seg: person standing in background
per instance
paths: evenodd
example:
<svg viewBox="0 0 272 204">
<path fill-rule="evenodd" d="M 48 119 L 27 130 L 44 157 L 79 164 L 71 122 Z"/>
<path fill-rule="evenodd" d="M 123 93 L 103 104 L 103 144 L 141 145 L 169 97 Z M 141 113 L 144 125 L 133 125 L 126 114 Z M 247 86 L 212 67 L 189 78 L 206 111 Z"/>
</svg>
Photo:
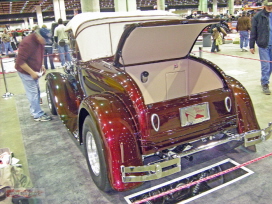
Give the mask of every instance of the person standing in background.
<svg viewBox="0 0 272 204">
<path fill-rule="evenodd" d="M 215 25 L 217 26 L 212 29 L 212 36 L 213 40 L 211 50 L 212 53 L 216 51 L 218 52 L 222 51 L 219 49 L 219 45 L 222 45 L 223 44 L 223 37 L 226 36 L 227 34 L 225 30 L 223 30 L 225 29 L 219 26 L 221 25 Z M 221 32 L 223 36 L 222 38 L 221 34 Z"/>
<path fill-rule="evenodd" d="M 4 33 L 2 35 L 2 40 L 4 44 L 5 50 L 6 55 L 8 56 L 8 52 L 11 51 L 9 52 L 14 53 L 13 49 L 11 45 L 11 38 L 10 33 L 8 33 L 7 29 L 4 29 Z"/>
<path fill-rule="evenodd" d="M 0 36 L 0 54 L 3 55 L 4 55 L 3 51 L 4 49 L 3 48 L 2 37 L 2 33 Z"/>
<path fill-rule="evenodd" d="M 272 58 L 272 0 L 265 0 L 263 3 L 265 8 L 253 16 L 252 21 L 252 25 L 250 37 L 250 51 L 253 55 L 255 52 L 255 43 L 258 45 L 259 49 L 259 55 L 261 62 L 261 83 L 262 89 L 264 94 L 268 95 L 272 94 L 269 88 L 269 82 L 272 70 L 272 62 L 271 64 Z"/>
<path fill-rule="evenodd" d="M 44 63 L 45 69 L 48 69 L 48 64 L 47 60 L 48 61 L 47 57 L 48 55 L 51 69 L 55 69 L 53 59 L 53 49 L 52 45 L 53 45 L 52 35 L 50 31 L 51 30 L 48 30 L 46 25 L 45 26 L 44 24 L 40 30 L 41 33 L 45 33 L 43 34 L 49 37 L 44 39 L 46 40 L 46 42 L 44 52 Z"/>
<path fill-rule="evenodd" d="M 251 18 L 247 17 L 247 12 L 244 11 L 242 14 L 242 17 L 238 18 L 238 20 L 237 24 L 236 29 L 240 34 L 240 47 L 242 51 L 243 52 L 247 52 L 248 50 L 249 36 L 249 32 L 251 28 L 251 24 L 250 19 Z"/>
<path fill-rule="evenodd" d="M 54 37 L 55 41 L 58 45 L 58 50 L 60 57 L 62 67 L 63 66 L 65 66 L 65 64 L 69 66 L 71 65 L 71 57 L 69 51 L 70 50 L 69 45 L 68 35 L 66 31 L 65 30 L 65 25 L 63 25 L 63 21 L 61 18 L 58 20 L 58 24 L 60 24 L 55 28 L 54 33 Z"/>
</svg>

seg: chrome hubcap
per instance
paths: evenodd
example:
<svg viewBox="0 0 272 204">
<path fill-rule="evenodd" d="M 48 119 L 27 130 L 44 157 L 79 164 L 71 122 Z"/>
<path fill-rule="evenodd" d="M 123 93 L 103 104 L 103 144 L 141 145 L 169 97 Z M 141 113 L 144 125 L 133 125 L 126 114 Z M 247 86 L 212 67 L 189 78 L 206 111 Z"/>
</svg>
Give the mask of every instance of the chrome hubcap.
<svg viewBox="0 0 272 204">
<path fill-rule="evenodd" d="M 86 140 L 87 154 L 89 162 L 93 172 L 96 176 L 98 176 L 100 172 L 100 163 L 97 148 L 92 132 L 88 131 L 86 136 Z"/>
</svg>

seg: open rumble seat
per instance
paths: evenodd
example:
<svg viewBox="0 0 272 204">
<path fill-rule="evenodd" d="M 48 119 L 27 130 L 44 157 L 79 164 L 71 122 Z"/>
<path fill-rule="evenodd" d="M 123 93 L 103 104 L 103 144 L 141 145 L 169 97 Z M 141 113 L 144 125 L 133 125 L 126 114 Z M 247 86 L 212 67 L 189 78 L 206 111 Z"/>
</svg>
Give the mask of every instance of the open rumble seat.
<svg viewBox="0 0 272 204">
<path fill-rule="evenodd" d="M 125 68 L 126 72 L 132 77 L 139 87 L 142 93 L 144 98 L 145 104 L 150 104 L 176 98 L 216 89 L 224 87 L 223 86 L 221 79 L 208 67 L 200 63 L 190 59 L 184 59 L 180 60 L 176 60 L 142 65 L 130 66 Z M 147 82 L 142 82 L 142 72 L 148 72 Z"/>
</svg>

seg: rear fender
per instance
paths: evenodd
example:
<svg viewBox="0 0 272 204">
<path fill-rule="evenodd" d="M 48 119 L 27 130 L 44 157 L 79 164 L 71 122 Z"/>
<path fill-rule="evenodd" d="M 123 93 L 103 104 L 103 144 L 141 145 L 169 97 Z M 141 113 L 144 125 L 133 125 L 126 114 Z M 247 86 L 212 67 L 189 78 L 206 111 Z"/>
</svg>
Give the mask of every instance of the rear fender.
<svg viewBox="0 0 272 204">
<path fill-rule="evenodd" d="M 121 165 L 128 166 L 142 166 L 143 164 L 140 150 L 137 138 L 138 133 L 136 129 L 134 118 L 119 98 L 113 95 L 107 94 L 100 94 L 102 95 L 91 96 L 85 99 L 81 104 L 79 116 L 80 137 L 82 142 L 82 125 L 87 113 L 93 118 L 100 133 L 104 148 L 103 150 L 107 163 L 107 167 L 109 174 L 109 180 L 114 190 L 121 191 L 132 189 L 142 184 L 140 182 L 134 183 L 123 183 L 121 173 Z"/>
<path fill-rule="evenodd" d="M 260 128 L 257 120 L 252 102 L 250 97 L 247 91 L 243 85 L 238 81 L 232 77 L 228 76 L 226 77 L 228 84 L 229 88 L 234 91 L 233 92 L 235 97 L 235 102 L 237 110 L 238 116 L 238 131 L 240 134 L 252 130 L 259 130 Z"/>
</svg>

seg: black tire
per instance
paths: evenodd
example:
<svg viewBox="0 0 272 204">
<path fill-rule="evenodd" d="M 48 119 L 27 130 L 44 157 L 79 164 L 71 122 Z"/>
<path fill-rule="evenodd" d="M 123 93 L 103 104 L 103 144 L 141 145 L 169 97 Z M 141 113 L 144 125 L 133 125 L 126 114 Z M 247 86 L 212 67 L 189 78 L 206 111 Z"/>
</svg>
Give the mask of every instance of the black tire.
<svg viewBox="0 0 272 204">
<path fill-rule="evenodd" d="M 51 87 L 47 81 L 46 87 L 46 91 L 48 106 L 50 110 L 50 111 L 53 115 L 57 115 L 57 113 L 55 105 L 53 101 L 53 95 L 52 97 Z"/>
<path fill-rule="evenodd" d="M 88 167 L 92 178 L 97 187 L 101 190 L 105 192 L 108 192 L 112 190 L 108 177 L 106 160 L 105 159 L 103 143 L 94 121 L 91 117 L 92 116 L 87 116 L 85 120 L 84 119 L 83 130 L 83 136 L 84 150 L 87 162 Z"/>
</svg>

